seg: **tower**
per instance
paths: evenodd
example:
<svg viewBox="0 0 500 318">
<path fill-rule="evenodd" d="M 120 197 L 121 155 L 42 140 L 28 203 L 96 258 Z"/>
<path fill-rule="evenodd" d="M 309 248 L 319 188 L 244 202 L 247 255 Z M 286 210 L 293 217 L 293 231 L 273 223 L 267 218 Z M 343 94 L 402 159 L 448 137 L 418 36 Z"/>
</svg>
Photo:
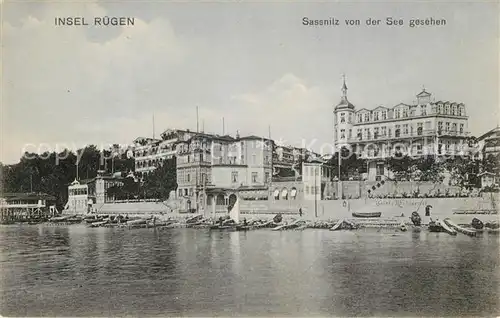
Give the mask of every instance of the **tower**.
<svg viewBox="0 0 500 318">
<path fill-rule="evenodd" d="M 348 101 L 347 94 L 347 90 L 348 90 L 345 79 L 345 75 L 343 75 L 343 84 L 341 89 L 342 93 L 341 100 L 334 108 L 334 142 L 336 150 L 340 150 L 342 146 L 347 144 L 350 139 L 354 138 L 354 132 L 352 131 L 352 127 L 354 120 L 355 106 Z"/>
</svg>

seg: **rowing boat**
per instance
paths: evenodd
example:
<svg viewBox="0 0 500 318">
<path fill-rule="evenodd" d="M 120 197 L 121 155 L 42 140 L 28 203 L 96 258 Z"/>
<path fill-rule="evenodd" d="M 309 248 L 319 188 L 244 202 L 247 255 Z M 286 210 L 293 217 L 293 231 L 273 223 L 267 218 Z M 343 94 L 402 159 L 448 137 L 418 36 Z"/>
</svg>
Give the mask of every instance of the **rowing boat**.
<svg viewBox="0 0 500 318">
<path fill-rule="evenodd" d="M 452 228 L 445 222 L 441 220 L 440 219 L 437 223 L 443 228 L 444 232 L 446 232 L 451 235 L 457 235 L 457 232 Z"/>
<path fill-rule="evenodd" d="M 372 218 L 381 217 L 381 212 L 353 212 L 352 215 L 353 217 L 360 218 Z"/>
<path fill-rule="evenodd" d="M 330 231 L 334 231 L 342 229 L 342 224 L 343 226 L 344 220 L 342 219 L 338 221 L 334 226 L 329 229 Z"/>
<path fill-rule="evenodd" d="M 449 219 L 448 218 L 444 220 L 444 223 L 454 230 L 455 230 L 466 235 L 472 236 L 476 236 L 477 232 L 476 231 L 464 228 L 456 224 Z"/>
</svg>

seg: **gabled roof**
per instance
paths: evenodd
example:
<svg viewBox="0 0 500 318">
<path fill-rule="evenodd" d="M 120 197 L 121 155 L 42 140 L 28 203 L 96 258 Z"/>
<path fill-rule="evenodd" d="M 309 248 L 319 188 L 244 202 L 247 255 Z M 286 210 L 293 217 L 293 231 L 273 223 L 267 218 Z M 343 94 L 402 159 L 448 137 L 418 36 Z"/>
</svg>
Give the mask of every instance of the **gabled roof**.
<svg viewBox="0 0 500 318">
<path fill-rule="evenodd" d="M 394 108 L 403 106 L 406 107 L 410 107 L 411 105 L 403 103 L 400 103 L 392 107 Z"/>
<path fill-rule="evenodd" d="M 477 141 L 481 141 L 495 134 L 500 134 L 500 127 L 498 126 L 494 128 L 485 133 L 479 137 L 478 136 Z"/>
<path fill-rule="evenodd" d="M 374 110 L 373 108 L 374 111 L 379 109 L 383 109 L 387 110 L 388 108 L 384 106 L 380 106 L 376 107 Z"/>
<path fill-rule="evenodd" d="M 425 87 L 420 93 L 415 96 L 420 97 L 427 97 L 431 95 L 430 93 L 425 90 Z"/>
<path fill-rule="evenodd" d="M 366 108 L 362 108 L 358 110 L 357 109 L 356 113 L 363 112 L 370 112 L 372 111 Z"/>
</svg>

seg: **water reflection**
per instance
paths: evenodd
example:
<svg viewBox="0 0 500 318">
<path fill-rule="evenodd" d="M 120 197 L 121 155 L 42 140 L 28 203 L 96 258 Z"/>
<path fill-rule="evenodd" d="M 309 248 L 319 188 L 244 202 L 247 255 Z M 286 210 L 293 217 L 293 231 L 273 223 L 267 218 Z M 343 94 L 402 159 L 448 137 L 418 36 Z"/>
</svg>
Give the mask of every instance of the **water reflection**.
<svg viewBox="0 0 500 318">
<path fill-rule="evenodd" d="M 88 228 L 84 226 L 57 227 L 35 226 L 0 226 L 0 260 L 1 288 L 0 307 L 4 316 L 50 316 L 195 315 L 199 316 L 226 315 L 335 315 L 339 316 L 366 315 L 482 315 L 499 311 L 498 237 L 488 235 L 472 238 L 461 235 L 454 237 L 439 233 L 405 233 L 366 231 L 350 232 L 335 232 L 316 230 L 277 232 L 269 231 L 231 232 L 207 231 L 190 229 L 166 230 L 143 229 L 139 230 Z"/>
</svg>

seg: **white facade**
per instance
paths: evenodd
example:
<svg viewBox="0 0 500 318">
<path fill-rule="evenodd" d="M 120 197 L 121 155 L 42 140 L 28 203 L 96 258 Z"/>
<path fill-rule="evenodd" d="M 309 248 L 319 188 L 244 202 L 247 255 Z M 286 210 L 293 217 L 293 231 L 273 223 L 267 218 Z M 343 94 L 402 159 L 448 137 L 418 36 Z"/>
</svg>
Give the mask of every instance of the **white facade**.
<svg viewBox="0 0 500 318">
<path fill-rule="evenodd" d="M 368 166 L 368 180 L 374 180 L 378 177 L 388 176 L 382 162 L 377 162 L 376 159 L 383 159 L 400 154 L 411 156 L 434 155 L 440 156 L 449 155 L 468 155 L 468 147 L 466 139 L 469 134 L 468 129 L 468 120 L 464 103 L 444 101 L 431 101 L 431 94 L 424 90 L 416 96 L 418 100 L 412 105 L 401 103 L 391 107 L 379 106 L 372 110 L 364 108 L 358 110 L 347 99 L 347 87 L 344 80 L 341 102 L 334 108 L 334 140 L 337 151 L 342 147 L 346 147 L 363 159 L 373 159 Z"/>
<path fill-rule="evenodd" d="M 176 146 L 179 141 L 186 141 L 197 133 L 186 130 L 182 130 L 168 129 L 160 135 L 162 139 L 142 138 L 138 138 L 134 141 L 134 145 L 135 172 L 139 174 L 149 173 L 155 170 L 164 160 L 171 159 L 176 155 L 177 150 Z"/>
<path fill-rule="evenodd" d="M 63 212 L 65 213 L 80 214 L 85 214 L 90 211 L 89 206 L 92 207 L 92 200 L 89 199 L 89 190 L 87 184 L 81 184 L 75 179 L 68 188 L 68 199 L 67 203 Z"/>
</svg>

